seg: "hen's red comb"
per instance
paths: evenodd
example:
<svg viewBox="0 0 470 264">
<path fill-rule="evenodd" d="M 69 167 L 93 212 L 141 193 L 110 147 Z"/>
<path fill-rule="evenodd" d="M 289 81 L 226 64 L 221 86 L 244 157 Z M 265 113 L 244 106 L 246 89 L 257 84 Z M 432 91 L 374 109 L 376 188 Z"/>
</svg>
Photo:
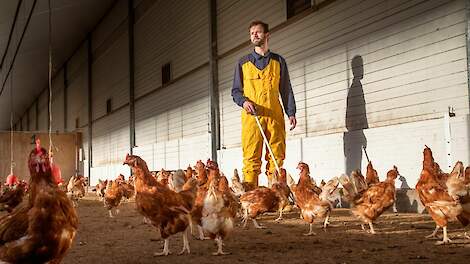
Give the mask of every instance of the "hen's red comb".
<svg viewBox="0 0 470 264">
<path fill-rule="evenodd" d="M 40 144 L 40 140 L 38 137 L 35 142 L 36 146 L 36 150 L 39 151 L 41 148 Z"/>
</svg>

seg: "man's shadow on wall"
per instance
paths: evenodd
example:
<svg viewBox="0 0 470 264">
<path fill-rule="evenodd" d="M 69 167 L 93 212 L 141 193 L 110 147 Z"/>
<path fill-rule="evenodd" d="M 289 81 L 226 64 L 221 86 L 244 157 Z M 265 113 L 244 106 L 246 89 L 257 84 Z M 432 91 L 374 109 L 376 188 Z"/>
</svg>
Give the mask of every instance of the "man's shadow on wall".
<svg viewBox="0 0 470 264">
<path fill-rule="evenodd" d="M 351 67 L 353 75 L 352 83 L 348 90 L 345 122 L 347 130 L 343 135 L 343 145 L 345 160 L 346 173 L 350 175 L 352 171 L 357 169 L 361 170 L 362 152 L 367 146 L 367 140 L 363 131 L 369 127 L 366 112 L 366 105 L 363 88 L 361 81 L 364 75 L 363 60 L 362 56 L 356 55 L 351 61 Z"/>
</svg>

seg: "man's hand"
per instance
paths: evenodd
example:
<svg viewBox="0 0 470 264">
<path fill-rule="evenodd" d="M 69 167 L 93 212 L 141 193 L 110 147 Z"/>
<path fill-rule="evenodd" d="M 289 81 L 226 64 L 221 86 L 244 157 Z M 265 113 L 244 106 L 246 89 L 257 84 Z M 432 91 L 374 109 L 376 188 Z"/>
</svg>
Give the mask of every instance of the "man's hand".
<svg viewBox="0 0 470 264">
<path fill-rule="evenodd" d="M 292 130 L 296 127 L 297 121 L 295 116 L 291 116 L 290 118 L 289 116 L 289 121 L 291 126 L 290 129 L 291 130 Z"/>
<path fill-rule="evenodd" d="M 247 100 L 243 103 L 243 107 L 247 113 L 252 114 L 252 115 L 256 113 L 255 105 L 251 102 L 252 101 Z"/>
</svg>

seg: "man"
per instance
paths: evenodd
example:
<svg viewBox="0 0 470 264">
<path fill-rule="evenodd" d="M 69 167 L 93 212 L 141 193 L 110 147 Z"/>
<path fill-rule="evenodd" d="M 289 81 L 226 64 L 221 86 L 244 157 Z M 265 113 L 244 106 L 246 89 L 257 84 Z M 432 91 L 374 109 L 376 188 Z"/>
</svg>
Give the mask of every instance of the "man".
<svg viewBox="0 0 470 264">
<path fill-rule="evenodd" d="M 268 24 L 261 21 L 254 21 L 249 25 L 250 39 L 254 47 L 254 51 L 240 59 L 235 70 L 232 92 L 232 96 L 235 103 L 244 109 L 241 114 L 242 124 L 243 173 L 245 182 L 249 183 L 254 187 L 258 186 L 258 176 L 261 171 L 261 160 L 263 144 L 263 139 L 256 122 L 254 115 L 257 115 L 271 147 L 279 167 L 282 167 L 285 156 L 286 143 L 285 142 L 286 136 L 283 112 L 279 99 L 279 94 L 282 99 L 283 105 L 290 122 L 290 130 L 294 129 L 297 122 L 295 117 L 296 109 L 294 97 L 285 60 L 280 55 L 270 52 L 268 43 L 270 36 Z M 268 151 L 266 151 L 267 169 L 268 182 L 270 183 L 272 175 L 276 169 Z"/>
</svg>

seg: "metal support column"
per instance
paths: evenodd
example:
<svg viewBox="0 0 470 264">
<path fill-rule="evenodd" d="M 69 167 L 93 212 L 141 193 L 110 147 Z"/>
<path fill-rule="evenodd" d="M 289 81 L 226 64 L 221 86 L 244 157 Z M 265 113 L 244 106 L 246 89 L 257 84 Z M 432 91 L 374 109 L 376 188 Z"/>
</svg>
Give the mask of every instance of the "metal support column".
<svg viewBox="0 0 470 264">
<path fill-rule="evenodd" d="M 68 127 L 67 125 L 68 121 L 68 109 L 67 111 L 68 105 L 68 86 L 67 65 L 67 61 L 64 65 L 63 70 L 64 76 L 64 95 L 63 106 L 64 120 L 63 118 L 64 126 L 64 132 L 66 132 Z"/>
<path fill-rule="evenodd" d="M 133 149 L 136 145 L 135 144 L 135 85 L 134 78 L 135 80 L 134 73 L 135 69 L 134 50 L 134 19 L 135 21 L 134 12 L 134 0 L 128 0 L 128 38 L 129 44 L 128 42 L 129 48 L 128 52 L 129 54 L 129 99 L 130 121 L 129 125 L 130 129 L 130 154 L 133 154 Z"/>
<path fill-rule="evenodd" d="M 209 86 L 210 108 L 210 122 L 211 144 L 211 154 L 212 160 L 217 161 L 217 152 L 220 148 L 220 118 L 219 105 L 218 82 L 217 39 L 217 4 L 216 0 L 208 0 L 209 8 L 209 48 L 210 46 L 209 55 L 209 67 L 210 75 Z"/>
<path fill-rule="evenodd" d="M 91 179 L 92 155 L 92 133 L 93 119 L 92 110 L 93 112 L 92 103 L 92 66 L 93 62 L 92 49 L 92 37 L 91 32 L 88 37 L 88 56 L 87 60 L 88 62 L 88 95 L 87 93 L 88 99 L 88 182 L 89 184 Z"/>
</svg>

